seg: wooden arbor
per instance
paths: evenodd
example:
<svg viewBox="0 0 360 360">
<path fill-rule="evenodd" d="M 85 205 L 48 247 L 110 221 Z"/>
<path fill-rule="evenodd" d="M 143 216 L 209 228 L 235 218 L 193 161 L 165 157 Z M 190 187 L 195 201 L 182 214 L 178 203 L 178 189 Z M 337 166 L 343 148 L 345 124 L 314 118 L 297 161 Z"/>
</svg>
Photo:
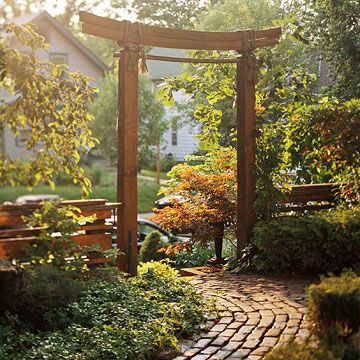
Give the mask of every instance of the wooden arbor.
<svg viewBox="0 0 360 360">
<path fill-rule="evenodd" d="M 119 54 L 119 95 L 118 135 L 118 167 L 117 200 L 122 204 L 118 212 L 117 241 L 118 247 L 125 255 L 118 258 L 118 268 L 133 275 L 136 275 L 137 255 L 137 117 L 138 95 L 138 64 L 140 58 L 144 68 L 146 58 L 143 46 L 201 50 L 236 50 L 239 55 L 237 59 L 184 59 L 183 61 L 198 62 L 218 62 L 237 63 L 237 161 L 238 202 L 237 225 L 238 257 L 244 247 L 249 236 L 255 217 L 253 206 L 255 199 L 255 179 L 254 175 L 255 149 L 255 92 L 256 62 L 253 49 L 277 44 L 281 33 L 281 28 L 276 28 L 254 31 L 250 30 L 233 32 L 204 32 L 162 28 L 101 17 L 85 12 L 80 12 L 80 18 L 83 32 L 92 35 L 115 40 L 122 49 Z M 178 59 L 152 56 L 152 59 L 167 61 L 181 61 Z"/>
</svg>

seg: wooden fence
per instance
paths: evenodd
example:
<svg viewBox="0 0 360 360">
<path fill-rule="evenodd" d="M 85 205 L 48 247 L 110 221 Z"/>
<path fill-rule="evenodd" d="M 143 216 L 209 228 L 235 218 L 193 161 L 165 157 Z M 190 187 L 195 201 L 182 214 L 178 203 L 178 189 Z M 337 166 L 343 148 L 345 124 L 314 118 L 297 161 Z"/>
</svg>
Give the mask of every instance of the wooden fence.
<svg viewBox="0 0 360 360">
<path fill-rule="evenodd" d="M 11 258 L 22 259 L 24 255 L 24 246 L 34 241 L 36 237 L 44 228 L 37 227 L 31 228 L 26 225 L 22 217 L 30 215 L 42 205 L 38 204 L 26 204 L 22 205 L 18 204 L 0 204 L 0 258 Z M 78 231 L 72 235 L 72 239 L 78 242 L 81 246 L 98 245 L 104 250 L 112 249 L 112 236 L 113 224 L 105 220 L 110 219 L 120 204 L 114 203 L 108 203 L 103 199 L 95 199 L 93 200 L 82 200 L 62 201 L 60 205 L 71 205 L 81 209 L 81 215 L 86 217 L 95 215 L 97 219 L 93 222 L 89 222 L 80 226 Z M 106 262 L 109 260 L 95 255 L 89 259 L 89 263 L 93 264 Z"/>
</svg>

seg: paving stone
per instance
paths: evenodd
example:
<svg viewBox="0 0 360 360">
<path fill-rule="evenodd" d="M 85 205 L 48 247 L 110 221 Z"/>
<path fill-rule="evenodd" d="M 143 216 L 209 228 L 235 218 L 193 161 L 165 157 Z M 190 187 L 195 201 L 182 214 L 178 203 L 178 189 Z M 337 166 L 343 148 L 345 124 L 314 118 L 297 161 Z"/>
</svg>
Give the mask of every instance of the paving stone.
<svg viewBox="0 0 360 360">
<path fill-rule="evenodd" d="M 261 346 L 267 347 L 271 347 L 276 346 L 274 345 L 278 342 L 278 338 L 276 337 L 264 337 L 260 345 Z"/>
<path fill-rule="evenodd" d="M 212 340 L 213 339 L 207 338 L 202 338 L 196 342 L 196 343 L 192 346 L 196 348 L 200 348 L 202 349 L 206 347 Z"/>
<path fill-rule="evenodd" d="M 230 317 L 223 317 L 219 320 L 219 324 L 231 324 L 229 323 L 233 322 L 234 318 L 232 316 Z"/>
<path fill-rule="evenodd" d="M 263 356 L 257 355 L 251 355 L 247 357 L 247 360 L 260 360 L 262 357 Z"/>
<path fill-rule="evenodd" d="M 220 350 L 209 359 L 213 360 L 222 360 L 228 357 L 231 353 L 231 351 Z"/>
<path fill-rule="evenodd" d="M 243 348 L 254 349 L 256 348 L 260 341 L 259 339 L 249 339 L 251 340 L 247 340 L 242 346 Z"/>
<path fill-rule="evenodd" d="M 215 353 L 220 350 L 220 347 L 218 346 L 208 346 L 208 347 L 202 350 L 201 353 L 202 354 L 206 354 L 211 355 Z"/>
<path fill-rule="evenodd" d="M 211 330 L 211 332 L 221 332 L 225 330 L 227 326 L 226 324 L 218 324 L 214 326 Z"/>
<path fill-rule="evenodd" d="M 260 322 L 260 318 L 250 318 L 246 321 L 245 325 L 256 325 Z"/>
<path fill-rule="evenodd" d="M 241 333 L 237 333 L 230 339 L 233 341 L 241 341 L 245 340 L 245 338 L 249 335 L 247 334 Z"/>
<path fill-rule="evenodd" d="M 220 332 L 211 331 L 202 335 L 202 338 L 208 338 L 213 339 L 218 336 Z"/>
<path fill-rule="evenodd" d="M 265 329 L 261 329 L 257 328 L 255 329 L 247 336 L 247 340 L 260 339 L 263 335 L 266 330 Z"/>
<path fill-rule="evenodd" d="M 238 332 L 240 333 L 247 334 L 248 334 L 256 327 L 252 326 L 247 326 L 245 325 L 241 327 Z"/>
<path fill-rule="evenodd" d="M 227 328 L 228 329 L 238 329 L 245 323 L 236 321 L 231 323 L 230 323 Z"/>
<path fill-rule="evenodd" d="M 224 337 L 228 337 L 229 338 L 233 336 L 236 332 L 238 330 L 234 329 L 227 329 L 221 333 L 220 332 L 220 336 Z"/>
<path fill-rule="evenodd" d="M 266 332 L 265 336 L 273 337 L 277 337 L 280 336 L 281 332 L 281 330 L 277 328 L 271 327 L 273 328 L 271 328 Z"/>
<path fill-rule="evenodd" d="M 200 354 L 197 355 L 193 357 L 192 356 L 192 360 L 205 360 L 209 359 L 210 355 Z"/>
<path fill-rule="evenodd" d="M 211 345 L 218 346 L 223 346 L 229 341 L 229 337 L 224 337 L 218 336 L 211 344 Z"/>
<path fill-rule="evenodd" d="M 231 357 L 227 358 L 229 359 L 234 359 L 232 360 L 239 359 L 247 359 L 248 354 L 250 353 L 250 349 L 240 349 L 231 354 Z"/>
<path fill-rule="evenodd" d="M 258 355 L 262 356 L 269 352 L 271 349 L 270 347 L 262 346 L 259 347 L 255 349 L 255 350 L 251 352 L 251 355 Z"/>
<path fill-rule="evenodd" d="M 234 341 L 230 340 L 228 344 L 223 347 L 222 346 L 222 350 L 228 351 L 232 351 L 236 350 L 241 347 L 241 345 L 244 343 L 239 341 Z"/>
<path fill-rule="evenodd" d="M 193 356 L 200 352 L 201 349 L 197 348 L 189 348 L 191 349 L 187 349 L 184 353 L 184 356 L 189 357 Z"/>
</svg>

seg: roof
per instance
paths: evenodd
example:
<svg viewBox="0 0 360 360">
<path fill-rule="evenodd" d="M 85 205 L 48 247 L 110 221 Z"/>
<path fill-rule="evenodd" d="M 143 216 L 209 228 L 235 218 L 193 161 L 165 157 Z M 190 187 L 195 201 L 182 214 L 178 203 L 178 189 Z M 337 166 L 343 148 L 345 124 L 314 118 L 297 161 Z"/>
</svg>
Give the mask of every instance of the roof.
<svg viewBox="0 0 360 360">
<path fill-rule="evenodd" d="M 104 72 L 109 70 L 108 66 L 103 63 L 94 53 L 85 46 L 77 39 L 57 20 L 53 17 L 46 11 L 43 11 L 39 13 L 32 13 L 12 19 L 15 24 L 35 23 L 39 22 L 45 18 L 45 19 L 49 20 L 52 25 L 86 56 L 98 67 Z"/>
</svg>

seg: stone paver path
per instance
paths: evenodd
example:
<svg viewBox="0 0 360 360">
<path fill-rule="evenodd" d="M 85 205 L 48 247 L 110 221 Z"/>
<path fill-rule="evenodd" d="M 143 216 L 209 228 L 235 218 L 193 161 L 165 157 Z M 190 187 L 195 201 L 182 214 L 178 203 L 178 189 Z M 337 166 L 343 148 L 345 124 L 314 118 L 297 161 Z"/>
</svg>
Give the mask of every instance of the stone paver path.
<svg viewBox="0 0 360 360">
<path fill-rule="evenodd" d="M 308 337 L 310 325 L 305 316 L 307 312 L 305 301 L 305 287 L 314 281 L 301 278 L 248 275 L 224 274 L 217 273 L 197 277 L 191 282 L 202 293 L 205 298 L 215 298 L 220 317 L 218 321 L 209 322 L 210 331 L 195 341 L 186 341 L 181 346 L 181 354 L 174 360 L 218 360 L 222 359 L 233 360 L 245 359 L 252 360 L 262 359 L 273 347 L 284 343 L 293 337 L 299 339 Z"/>
</svg>

